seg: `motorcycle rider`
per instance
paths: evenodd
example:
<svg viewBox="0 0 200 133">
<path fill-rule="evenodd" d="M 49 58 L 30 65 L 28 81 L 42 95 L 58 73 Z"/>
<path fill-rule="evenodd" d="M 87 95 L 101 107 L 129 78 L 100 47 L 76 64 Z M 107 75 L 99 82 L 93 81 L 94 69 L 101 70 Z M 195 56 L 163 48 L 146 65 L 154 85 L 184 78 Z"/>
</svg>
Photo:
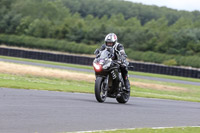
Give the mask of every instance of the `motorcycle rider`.
<svg viewBox="0 0 200 133">
<path fill-rule="evenodd" d="M 99 51 L 103 51 L 104 49 L 108 47 L 112 47 L 114 50 L 114 55 L 113 60 L 117 60 L 120 61 L 120 67 L 125 84 L 125 91 L 130 91 L 130 83 L 128 79 L 128 64 L 129 64 L 127 60 L 126 61 L 127 56 L 124 49 L 123 45 L 117 42 L 117 38 L 116 34 L 112 33 L 109 33 L 105 38 L 105 44 L 102 44 L 101 49 L 100 47 Z"/>
</svg>

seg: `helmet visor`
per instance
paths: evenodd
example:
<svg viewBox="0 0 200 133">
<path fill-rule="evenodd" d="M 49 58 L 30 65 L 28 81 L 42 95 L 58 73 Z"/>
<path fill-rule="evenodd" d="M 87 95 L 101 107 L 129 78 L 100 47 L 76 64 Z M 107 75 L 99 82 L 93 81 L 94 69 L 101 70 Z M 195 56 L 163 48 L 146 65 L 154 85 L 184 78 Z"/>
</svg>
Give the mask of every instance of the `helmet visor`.
<svg viewBox="0 0 200 133">
<path fill-rule="evenodd" d="M 113 46 L 114 44 L 114 42 L 106 42 L 106 45 L 109 46 Z"/>
</svg>

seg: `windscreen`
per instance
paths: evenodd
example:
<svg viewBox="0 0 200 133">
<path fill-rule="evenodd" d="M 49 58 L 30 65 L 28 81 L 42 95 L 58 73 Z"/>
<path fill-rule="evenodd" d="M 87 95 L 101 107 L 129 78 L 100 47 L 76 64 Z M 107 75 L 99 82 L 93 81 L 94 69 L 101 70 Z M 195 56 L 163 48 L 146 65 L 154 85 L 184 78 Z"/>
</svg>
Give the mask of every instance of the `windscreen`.
<svg viewBox="0 0 200 133">
<path fill-rule="evenodd" d="M 101 53 L 100 58 L 103 59 L 107 58 L 109 55 L 111 53 L 106 50 L 103 50 Z"/>
</svg>

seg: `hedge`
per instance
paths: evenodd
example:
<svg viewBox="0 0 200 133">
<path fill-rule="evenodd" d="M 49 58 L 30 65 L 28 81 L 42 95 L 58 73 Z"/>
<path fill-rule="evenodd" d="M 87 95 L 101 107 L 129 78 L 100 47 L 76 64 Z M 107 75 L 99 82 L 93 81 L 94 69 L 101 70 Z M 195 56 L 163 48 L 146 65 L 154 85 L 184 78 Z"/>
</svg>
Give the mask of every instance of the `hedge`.
<svg viewBox="0 0 200 133">
<path fill-rule="evenodd" d="M 91 46 L 84 44 L 72 42 L 69 42 L 65 40 L 47 39 L 33 37 L 21 35 L 22 36 L 10 35 L 0 34 L 0 42 L 1 44 L 5 44 L 9 46 L 15 46 L 20 47 L 33 48 L 42 49 L 51 50 L 67 52 L 74 53 L 89 54 L 93 54 L 93 53 L 98 46 L 95 45 Z"/>
</svg>

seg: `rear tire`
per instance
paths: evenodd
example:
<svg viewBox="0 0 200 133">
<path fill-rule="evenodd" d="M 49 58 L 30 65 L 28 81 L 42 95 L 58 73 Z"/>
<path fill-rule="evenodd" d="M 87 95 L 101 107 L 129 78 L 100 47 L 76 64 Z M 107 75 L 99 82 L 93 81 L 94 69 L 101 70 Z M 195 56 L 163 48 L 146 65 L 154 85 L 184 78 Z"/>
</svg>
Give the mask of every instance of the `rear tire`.
<svg viewBox="0 0 200 133">
<path fill-rule="evenodd" d="M 119 102 L 117 103 L 127 103 L 129 99 L 130 95 L 130 92 L 122 92 L 120 97 L 118 97 L 115 99 Z"/>
<path fill-rule="evenodd" d="M 96 81 L 95 82 L 95 96 L 97 100 L 97 101 L 101 103 L 105 101 L 107 96 L 107 91 L 104 90 L 104 84 L 103 83 L 104 79 L 101 77 L 97 77 Z"/>
</svg>

